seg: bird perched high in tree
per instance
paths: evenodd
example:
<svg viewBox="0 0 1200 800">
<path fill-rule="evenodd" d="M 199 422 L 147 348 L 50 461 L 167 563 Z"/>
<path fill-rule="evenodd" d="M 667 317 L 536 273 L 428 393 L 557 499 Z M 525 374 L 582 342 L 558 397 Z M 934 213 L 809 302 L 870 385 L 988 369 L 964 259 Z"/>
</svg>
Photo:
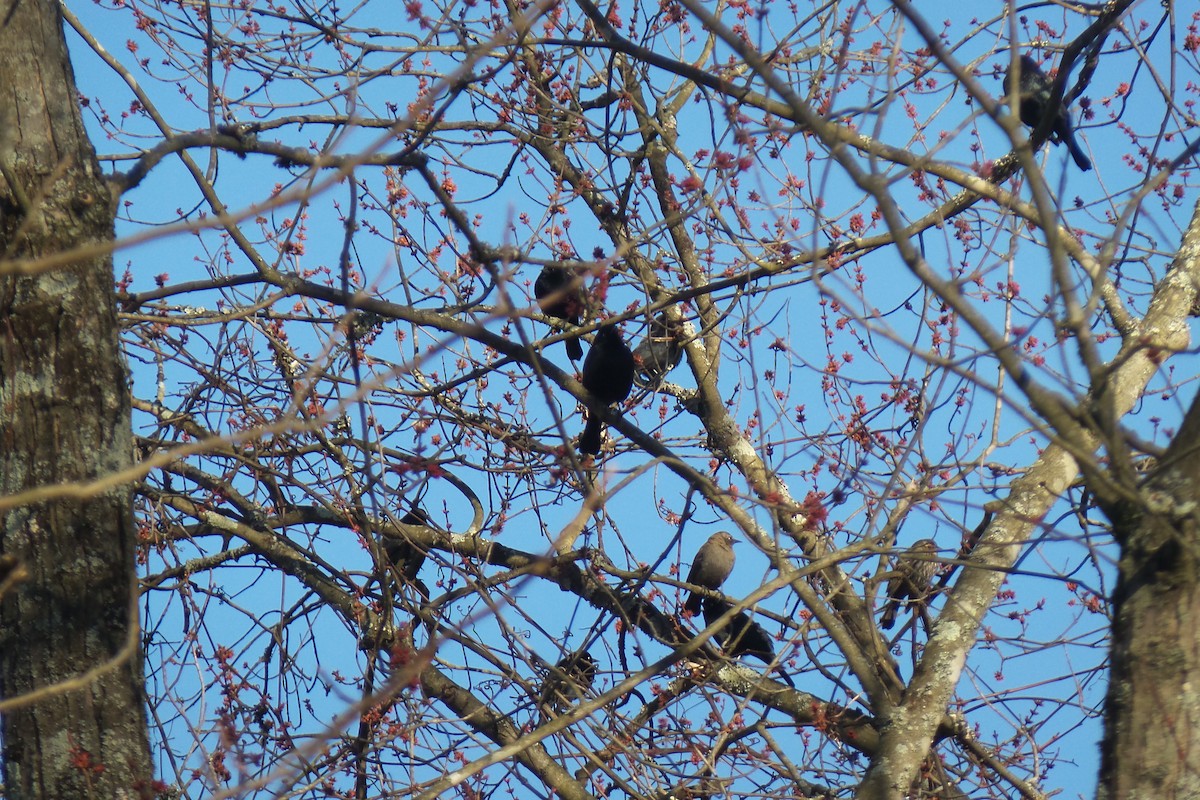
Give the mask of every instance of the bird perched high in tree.
<svg viewBox="0 0 1200 800">
<path fill-rule="evenodd" d="M 725 626 L 714 633 L 713 637 L 728 657 L 735 658 L 745 655 L 757 658 L 769 666 L 775 662 L 775 653 L 772 639 L 760 625 L 754 621 L 746 611 L 738 611 Z M 731 603 L 722 599 L 704 598 L 702 603 L 704 620 L 706 627 L 712 625 L 733 607 Z M 794 686 L 792 679 L 779 667 L 778 672 L 781 679 L 790 686 Z"/>
<path fill-rule="evenodd" d="M 542 692 L 543 704 L 557 711 L 561 711 L 571 705 L 586 699 L 586 695 L 593 685 L 598 668 L 598 664 L 588 651 L 584 650 L 577 653 L 570 653 L 558 661 L 553 670 L 547 675 Z"/>
<path fill-rule="evenodd" d="M 647 335 L 636 347 L 633 352 L 635 357 L 637 376 L 641 385 L 655 385 L 682 361 L 683 349 L 677 338 L 678 329 L 670 323 L 663 314 L 650 323 Z"/>
<path fill-rule="evenodd" d="M 713 637 L 731 659 L 744 655 L 753 656 L 768 664 L 774 661 L 774 648 L 771 638 L 762 627 L 752 620 L 744 610 L 734 615 L 729 623 L 715 633 Z M 704 619 L 706 626 L 713 624 L 733 607 L 727 600 L 704 598 L 702 603 Z"/>
<path fill-rule="evenodd" d="M 534 293 L 542 312 L 548 316 L 568 323 L 573 326 L 578 326 L 586 303 L 582 286 L 571 289 L 576 277 L 575 273 L 569 270 L 548 265 L 542 269 L 534 284 Z M 570 360 L 576 361 L 583 357 L 582 346 L 577 336 L 564 340 Z"/>
<path fill-rule="evenodd" d="M 908 605 L 916 607 L 924 603 L 931 593 L 933 580 L 939 570 L 939 563 L 935 560 L 937 553 L 937 544 L 931 539 L 920 539 L 899 555 L 893 568 L 892 575 L 887 587 L 885 607 L 880 622 L 881 628 L 892 629 L 901 601 L 909 600 Z"/>
<path fill-rule="evenodd" d="M 1068 110 L 1060 103 L 1051 104 L 1053 83 L 1033 58 L 1026 54 L 1020 56 L 1017 68 L 1019 72 L 1018 85 L 1018 106 L 1020 119 L 1025 125 L 1036 129 L 1047 115 L 1053 115 L 1049 136 L 1050 141 L 1056 144 L 1065 143 L 1078 167 L 1085 172 L 1093 166 L 1076 139 Z M 1010 64 L 1003 81 L 1003 88 L 1006 96 L 1011 96 L 1014 67 Z"/>
<path fill-rule="evenodd" d="M 587 424 L 578 444 L 582 453 L 593 455 L 599 454 L 601 446 L 602 423 L 601 419 L 602 407 L 624 401 L 632 390 L 635 366 L 633 354 L 622 338 L 615 323 L 599 328 L 583 365 L 581 382 L 597 403 L 597 407 L 589 406 Z"/>
<path fill-rule="evenodd" d="M 735 562 L 733 547 L 736 541 L 730 533 L 722 531 L 712 535 L 698 550 L 690 568 L 687 579 L 688 583 L 714 590 L 718 589 L 730 575 Z M 701 613 L 702 596 L 692 591 L 684 604 L 683 608 L 694 615 Z"/>
<path fill-rule="evenodd" d="M 428 596 L 428 589 L 418 580 L 417 576 L 426 559 L 426 552 L 409 538 L 403 529 L 385 529 L 383 533 L 383 551 L 391 569 L 399 580 L 396 591 L 405 583 L 412 583 L 423 596 Z M 406 526 L 430 526 L 430 520 L 427 514 L 420 508 L 412 508 L 399 521 Z"/>
</svg>

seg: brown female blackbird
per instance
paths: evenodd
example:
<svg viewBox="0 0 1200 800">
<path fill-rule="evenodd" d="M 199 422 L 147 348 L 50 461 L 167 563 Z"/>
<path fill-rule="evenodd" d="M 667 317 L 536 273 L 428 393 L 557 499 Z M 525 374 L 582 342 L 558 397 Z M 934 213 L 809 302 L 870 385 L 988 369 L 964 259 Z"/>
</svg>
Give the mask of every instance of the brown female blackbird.
<svg viewBox="0 0 1200 800">
<path fill-rule="evenodd" d="M 587 422 L 579 443 L 580 451 L 586 454 L 595 455 L 600 453 L 602 424 L 600 407 L 622 402 L 632 391 L 635 364 L 633 354 L 625 343 L 615 325 L 608 325 L 597 330 L 594 340 L 583 365 L 581 382 L 597 403 L 599 407 L 589 407 Z"/>
<path fill-rule="evenodd" d="M 1033 58 L 1026 54 L 1019 58 L 1018 102 L 1019 114 L 1022 123 L 1035 129 L 1048 113 L 1054 116 L 1049 136 L 1051 143 L 1065 143 L 1078 167 L 1084 171 L 1091 170 L 1092 164 L 1076 140 L 1068 110 L 1060 104 L 1050 107 L 1053 83 Z M 1003 80 L 1003 88 L 1006 95 L 1010 95 L 1012 80 L 1012 67 L 1011 62 Z"/>
<path fill-rule="evenodd" d="M 699 548 L 693 561 L 687 579 L 688 583 L 715 590 L 721 586 L 731 573 L 735 560 L 733 545 L 736 541 L 730 533 L 722 531 L 714 534 Z M 695 615 L 700 613 L 702 597 L 693 591 L 684 604 L 684 609 Z"/>
</svg>

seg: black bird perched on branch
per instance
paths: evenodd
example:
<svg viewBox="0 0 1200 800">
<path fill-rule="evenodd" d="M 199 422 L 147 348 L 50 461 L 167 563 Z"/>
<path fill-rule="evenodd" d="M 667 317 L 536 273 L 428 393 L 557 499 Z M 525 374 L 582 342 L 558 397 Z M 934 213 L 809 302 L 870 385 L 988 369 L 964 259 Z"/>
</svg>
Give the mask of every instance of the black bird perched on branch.
<svg viewBox="0 0 1200 800">
<path fill-rule="evenodd" d="M 1024 124 L 1035 129 L 1048 114 L 1054 115 L 1049 135 L 1050 141 L 1056 144 L 1065 143 L 1078 167 L 1085 172 L 1093 166 L 1076 139 L 1068 110 L 1060 103 L 1051 108 L 1053 83 L 1031 56 L 1024 54 L 1019 59 L 1018 99 L 1019 117 Z M 1003 80 L 1003 88 L 1007 97 L 1011 94 L 1013 68 L 1011 64 Z"/>
<path fill-rule="evenodd" d="M 730 533 L 722 531 L 714 534 L 699 548 L 693 561 L 687 579 L 688 583 L 714 590 L 718 589 L 730 575 L 735 562 L 733 547 L 736 541 Z M 684 604 L 683 608 L 695 615 L 701 612 L 702 597 L 693 591 Z"/>
<path fill-rule="evenodd" d="M 677 327 L 670 324 L 664 315 L 659 315 L 650 325 L 646 336 L 633 351 L 636 363 L 637 375 L 640 384 L 645 385 L 656 384 L 681 362 L 683 355 L 683 350 L 676 336 Z"/>
<path fill-rule="evenodd" d="M 744 655 L 753 656 L 769 664 L 774 661 L 774 648 L 770 637 L 762 627 L 752 620 L 744 610 L 734 615 L 727 625 L 714 634 L 714 638 L 729 657 L 734 658 Z M 704 597 L 702 605 L 706 626 L 712 624 L 731 609 L 732 605 L 729 601 Z"/>
<path fill-rule="evenodd" d="M 615 323 L 599 328 L 583 365 L 581 383 L 601 406 L 606 406 L 624 401 L 632 391 L 635 364 L 633 354 L 622 338 Z M 585 454 L 598 455 L 600 451 L 602 426 L 600 407 L 593 407 L 589 404 L 588 417 L 584 432 L 580 437 L 579 448 Z"/>
<path fill-rule="evenodd" d="M 557 711 L 561 711 L 575 703 L 586 699 L 586 693 L 592 688 L 599 665 L 587 650 L 576 653 L 570 653 L 560 659 L 544 681 L 542 703 Z"/>
<path fill-rule="evenodd" d="M 383 551 L 392 570 L 402 582 L 412 583 L 423 596 L 428 596 L 428 590 L 416 577 L 426 558 L 426 552 L 419 547 L 402 531 L 385 530 L 383 538 Z M 430 520 L 427 514 L 420 508 L 413 508 L 399 520 L 403 525 L 416 526 L 429 526 Z"/>
<path fill-rule="evenodd" d="M 887 598 L 880 624 L 882 628 L 889 629 L 893 627 L 901 602 L 909 599 L 908 605 L 920 606 L 931 594 L 933 580 L 939 570 L 939 563 L 933 559 L 937 556 L 937 544 L 931 539 L 920 539 L 899 555 L 893 568 L 893 575 L 888 584 L 886 594 Z"/>
<path fill-rule="evenodd" d="M 534 292 L 540 308 L 547 316 L 564 321 L 574 326 L 578 326 L 585 303 L 582 287 L 570 288 L 577 277 L 572 271 L 548 265 L 542 269 L 534 284 Z M 577 336 L 564 340 L 570 360 L 576 361 L 583 357 L 582 346 Z"/>
<path fill-rule="evenodd" d="M 743 655 L 756 657 L 768 665 L 774 664 L 775 654 L 772 639 L 760 625 L 753 621 L 747 612 L 741 611 L 734 615 L 728 623 L 714 634 L 714 638 L 728 657 L 737 658 Z M 703 607 L 703 614 L 706 626 L 710 626 L 731 609 L 733 604 L 723 599 L 704 598 L 702 603 Z M 778 673 L 783 681 L 794 688 L 794 684 L 788 675 L 779 668 Z"/>
</svg>

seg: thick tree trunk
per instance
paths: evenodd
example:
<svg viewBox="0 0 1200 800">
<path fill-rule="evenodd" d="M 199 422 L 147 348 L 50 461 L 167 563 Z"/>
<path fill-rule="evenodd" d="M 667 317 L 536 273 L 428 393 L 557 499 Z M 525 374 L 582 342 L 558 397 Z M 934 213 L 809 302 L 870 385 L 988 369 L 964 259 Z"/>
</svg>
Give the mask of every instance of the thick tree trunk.
<svg viewBox="0 0 1200 800">
<path fill-rule="evenodd" d="M 153 793 L 135 608 L 135 539 L 128 486 L 82 499 L 53 499 L 14 507 L 3 499 L 26 489 L 99 479 L 128 464 L 132 454 L 127 380 L 118 343 L 110 256 L 82 259 L 67 266 L 21 276 L 13 274 L 14 259 L 31 259 L 113 239 L 112 200 L 83 129 L 56 2 L 0 0 L 0 303 L 0 553 L 17 557 L 29 578 L 0 600 L 0 701 L 5 708 L 3 727 L 5 796 L 15 800 L 149 796 Z"/>
<path fill-rule="evenodd" d="M 1154 475 L 1141 490 L 1138 503 L 1126 503 L 1114 513 L 1114 531 L 1123 546 L 1114 598 L 1115 613 L 1110 683 L 1107 697 L 1099 797 L 1109 800 L 1180 800 L 1200 797 L 1200 400 L 1198 396 Z"/>
</svg>

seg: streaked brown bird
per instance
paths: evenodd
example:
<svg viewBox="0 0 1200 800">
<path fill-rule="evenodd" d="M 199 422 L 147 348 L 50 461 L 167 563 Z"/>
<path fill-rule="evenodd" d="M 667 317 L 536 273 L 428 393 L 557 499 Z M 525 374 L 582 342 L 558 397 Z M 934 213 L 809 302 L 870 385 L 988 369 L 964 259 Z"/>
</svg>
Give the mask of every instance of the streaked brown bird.
<svg viewBox="0 0 1200 800">
<path fill-rule="evenodd" d="M 598 329 L 583 365 L 581 382 L 596 401 L 605 406 L 624 401 L 632 391 L 634 372 L 634 357 L 614 323 Z M 582 453 L 596 455 L 600 453 L 603 425 L 599 409 L 589 407 L 585 429 L 579 440 L 579 448 Z"/>
<path fill-rule="evenodd" d="M 646 337 L 633 349 L 639 385 L 653 386 L 657 384 L 682 361 L 683 350 L 677 336 L 679 332 L 677 326 L 673 326 L 664 315 L 659 315 L 650 325 Z"/>
<path fill-rule="evenodd" d="M 561 320 L 573 326 L 578 326 L 585 306 L 585 296 L 582 286 L 573 291 L 569 288 L 577 276 L 570 270 L 547 265 L 542 270 L 535 281 L 534 292 L 540 308 L 546 316 Z M 576 361 L 583 357 L 582 347 L 578 337 L 564 339 L 567 352 L 571 360 Z"/>
<path fill-rule="evenodd" d="M 916 607 L 925 602 L 931 593 L 932 583 L 939 569 L 939 563 L 934 560 L 937 555 L 937 546 L 933 539 L 921 539 L 915 542 L 898 556 L 892 570 L 892 576 L 887 586 L 885 607 L 880 622 L 881 628 L 892 629 L 902 601 L 906 601 L 906 606 Z"/>
<path fill-rule="evenodd" d="M 695 556 L 687 577 L 687 583 L 714 590 L 718 589 L 730 575 L 735 562 L 733 546 L 736 541 L 730 533 L 723 531 L 714 534 L 700 547 Z M 702 597 L 693 591 L 684 604 L 683 609 L 694 615 L 701 613 Z"/>
<path fill-rule="evenodd" d="M 1077 166 L 1084 171 L 1091 170 L 1092 164 L 1078 143 L 1072 125 L 1069 110 L 1060 103 L 1052 107 L 1053 82 L 1041 69 L 1035 60 L 1026 53 L 1019 57 L 1018 102 L 1019 117 L 1024 125 L 1035 129 L 1047 115 L 1053 115 L 1049 136 L 1050 141 L 1056 144 L 1066 144 Z M 1004 94 L 1009 97 L 1012 86 L 1012 66 L 1011 62 L 1003 81 Z"/>
<path fill-rule="evenodd" d="M 543 703 L 556 711 L 562 711 L 571 705 L 586 699 L 586 695 L 593 685 L 598 669 L 598 664 L 588 651 L 584 650 L 576 653 L 570 653 L 563 657 L 548 674 L 543 685 Z"/>
</svg>

